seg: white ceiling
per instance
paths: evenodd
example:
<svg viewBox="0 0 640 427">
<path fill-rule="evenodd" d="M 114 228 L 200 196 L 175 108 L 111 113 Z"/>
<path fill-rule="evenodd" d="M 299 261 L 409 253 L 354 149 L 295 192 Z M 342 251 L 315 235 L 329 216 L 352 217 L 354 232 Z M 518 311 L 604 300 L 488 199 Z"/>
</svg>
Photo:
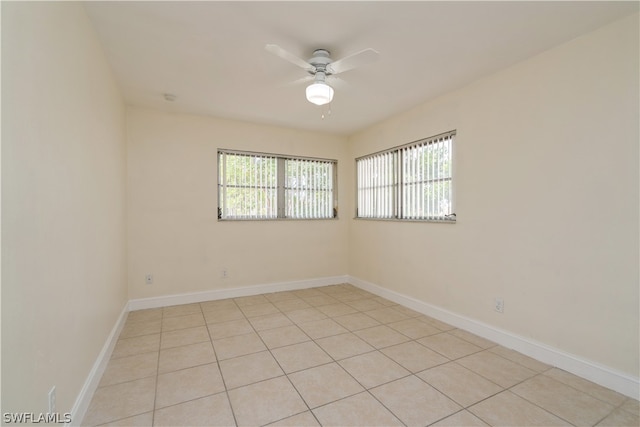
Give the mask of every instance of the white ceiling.
<svg viewBox="0 0 640 427">
<path fill-rule="evenodd" d="M 251 2 L 186 2 L 106 2 L 86 2 L 86 9 L 93 23 L 128 104 L 169 111 L 199 114 L 347 135 L 354 133 L 379 121 L 590 31 L 638 10 L 638 2 L 587 1 L 553 2 L 442 2 L 421 1 Z M 263 47 L 269 43 L 275 44 L 307 60 L 316 48 L 328 49 L 335 60 L 366 48 L 373 48 L 380 53 L 379 60 L 373 64 L 340 74 L 340 81 L 331 83 L 336 91 L 330 114 L 321 119 L 328 107 L 318 107 L 305 101 L 305 83 L 289 84 L 307 75 L 305 71 L 267 52 Z M 175 102 L 164 101 L 164 93 L 175 94 Z"/>
</svg>

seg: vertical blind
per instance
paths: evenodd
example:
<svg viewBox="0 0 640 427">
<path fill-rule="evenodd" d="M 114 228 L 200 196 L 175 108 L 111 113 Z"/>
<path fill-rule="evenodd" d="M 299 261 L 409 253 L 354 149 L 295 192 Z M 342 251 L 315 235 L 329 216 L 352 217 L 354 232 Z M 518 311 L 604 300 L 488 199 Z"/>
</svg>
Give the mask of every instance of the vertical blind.
<svg viewBox="0 0 640 427">
<path fill-rule="evenodd" d="M 453 196 L 452 153 L 455 131 L 447 133 L 356 159 L 357 179 L 357 217 L 366 218 L 448 221 L 456 220 L 453 214 Z"/>
<path fill-rule="evenodd" d="M 333 160 L 285 157 L 277 155 L 219 150 L 218 155 L 219 176 L 218 181 L 218 219 L 277 219 L 281 218 L 298 219 L 313 219 L 334 218 L 337 214 L 335 183 L 336 177 L 337 162 Z"/>
<path fill-rule="evenodd" d="M 302 219 L 315 218 L 333 218 L 333 164 L 327 161 L 296 159 L 285 159 L 286 180 L 285 187 L 286 210 L 285 217 L 290 218 Z"/>
<path fill-rule="evenodd" d="M 268 219 L 277 218 L 277 158 L 269 155 L 243 154 L 219 152 L 219 217 L 224 218 L 251 219 Z"/>
<path fill-rule="evenodd" d="M 358 216 L 365 218 L 394 218 L 396 215 L 396 202 L 395 204 L 396 192 L 397 173 L 396 166 L 396 152 L 386 152 L 358 160 L 357 166 L 358 198 Z"/>
</svg>

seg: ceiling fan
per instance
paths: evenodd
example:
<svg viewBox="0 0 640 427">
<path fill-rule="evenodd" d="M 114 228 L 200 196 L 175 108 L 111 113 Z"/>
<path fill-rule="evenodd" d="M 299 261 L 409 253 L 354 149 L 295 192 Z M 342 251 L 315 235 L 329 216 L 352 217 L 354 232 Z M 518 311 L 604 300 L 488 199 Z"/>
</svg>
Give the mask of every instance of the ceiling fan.
<svg viewBox="0 0 640 427">
<path fill-rule="evenodd" d="M 265 49 L 270 52 L 307 71 L 313 78 L 313 82 L 306 89 L 306 96 L 308 101 L 317 105 L 323 105 L 332 101 L 334 93 L 334 89 L 326 82 L 326 77 L 334 75 L 348 71 L 360 66 L 365 65 L 377 60 L 379 53 L 373 49 L 368 48 L 338 60 L 334 61 L 331 59 L 329 50 L 323 49 L 318 49 L 314 50 L 313 55 L 309 60 L 304 60 L 293 54 L 274 44 L 266 44 Z"/>
</svg>

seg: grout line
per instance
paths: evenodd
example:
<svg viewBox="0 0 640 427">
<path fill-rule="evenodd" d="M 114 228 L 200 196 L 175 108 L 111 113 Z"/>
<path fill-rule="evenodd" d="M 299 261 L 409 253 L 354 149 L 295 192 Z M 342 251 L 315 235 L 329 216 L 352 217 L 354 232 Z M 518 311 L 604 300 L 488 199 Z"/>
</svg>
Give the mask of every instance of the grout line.
<svg viewBox="0 0 640 427">
<path fill-rule="evenodd" d="M 428 322 L 429 316 L 418 313 L 415 317 L 395 309 L 403 305 L 395 304 L 364 310 L 353 307 L 350 303 L 358 305 L 357 302 L 371 299 L 380 302 L 381 297 L 368 293 L 359 293 L 358 299 L 351 295 L 349 301 L 340 300 L 340 295 L 363 291 L 350 285 L 344 285 L 336 285 L 293 291 L 281 291 L 290 293 L 290 298 L 272 301 L 266 296 L 271 294 L 260 294 L 265 301 L 240 306 L 237 300 L 256 297 L 259 295 L 244 297 L 228 298 L 220 301 L 228 300 L 233 302 L 233 307 L 241 312 L 242 318 L 233 320 L 243 320 L 248 323 L 253 332 L 225 337 L 220 339 L 235 337 L 252 333 L 258 336 L 266 350 L 262 350 L 232 357 L 224 360 L 231 360 L 236 358 L 267 351 L 279 367 L 282 375 L 257 381 L 234 388 L 233 390 L 284 376 L 289 382 L 305 405 L 307 410 L 286 417 L 281 420 L 309 411 L 315 419 L 319 422 L 318 418 L 289 377 L 290 375 L 334 363 L 351 377 L 363 390 L 321 405 L 315 409 L 349 398 L 365 391 L 392 414 L 402 422 L 399 417 L 372 394 L 371 390 L 389 383 L 413 376 L 436 390 L 463 408 L 441 419 L 466 411 L 481 419 L 481 417 L 470 411 L 470 408 L 507 391 L 515 395 L 538 408 L 560 419 L 567 421 L 562 417 L 514 392 L 512 389 L 525 382 L 542 375 L 563 385 L 573 389 L 612 407 L 612 408 L 599 422 L 606 418 L 618 409 L 632 414 L 634 413 L 621 409 L 630 398 L 625 398 L 618 406 L 564 382 L 545 374 L 555 367 L 551 366 L 543 371 L 534 370 L 519 362 L 492 351 L 499 347 L 496 343 L 488 347 L 481 346 L 466 338 L 452 333 L 456 328 L 444 330 Z M 464 406 L 433 385 L 421 378 L 417 374 L 447 363 L 453 363 L 474 374 L 479 376 L 492 383 L 497 385 L 501 390 L 471 404 Z M 158 355 L 155 377 L 155 388 L 152 415 L 152 421 L 155 422 L 155 411 L 162 408 L 156 408 L 157 395 L 158 391 L 159 376 L 167 373 L 160 374 L 160 356 L 162 351 L 187 345 L 205 343 L 205 340 L 194 343 L 184 344 L 164 349 L 162 347 L 163 337 L 165 333 L 182 331 L 203 326 L 206 328 L 209 343 L 213 350 L 215 359 L 227 399 L 234 421 L 237 425 L 236 411 L 234 409 L 229 396 L 229 390 L 220 365 L 221 361 L 218 357 L 211 332 L 210 325 L 218 324 L 226 322 L 216 322 L 208 323 L 204 315 L 205 311 L 202 306 L 203 302 L 198 303 L 182 304 L 174 306 L 198 304 L 199 313 L 190 313 L 167 316 L 165 312 L 166 307 L 161 308 L 160 325 L 160 332 L 130 336 L 123 338 L 118 337 L 118 341 L 121 339 L 126 340 L 159 334 Z M 340 362 L 351 358 L 373 353 L 377 352 L 410 372 L 407 375 L 367 388 L 342 366 Z M 504 387 L 481 374 L 459 363 L 463 359 L 483 352 L 489 352 L 494 356 L 533 372 L 533 376 L 528 377 L 508 387 Z M 413 372 L 382 352 L 384 349 L 398 345 L 404 344 L 414 342 L 444 357 L 447 361 L 417 372 Z M 299 345 L 310 341 L 329 357 L 330 361 L 322 364 L 305 368 L 287 373 L 274 355 L 273 350 Z M 365 352 L 338 359 L 329 354 L 317 341 L 322 339 L 345 334 L 350 334 L 364 341 L 373 348 Z M 442 334 L 447 334 L 480 348 L 479 350 L 454 359 L 442 354 L 417 340 Z M 294 326 L 307 337 L 309 341 L 298 342 L 272 348 L 267 345 L 260 333 L 289 326 Z M 394 332 L 406 337 L 408 341 L 378 348 L 372 345 L 355 333 L 381 326 L 385 326 Z M 422 336 L 415 339 L 394 328 L 391 324 L 413 319 L 422 322 L 441 331 L 434 334 Z M 347 331 L 314 339 L 300 326 L 308 323 L 327 319 L 331 320 Z M 204 321 L 204 325 L 191 326 L 165 331 L 164 319 L 178 318 L 199 314 Z M 291 323 L 290 325 L 273 327 L 258 331 L 251 320 L 262 316 L 281 315 L 286 317 Z M 351 330 L 335 319 L 353 315 L 365 315 L 379 324 Z M 369 312 L 392 309 L 407 318 L 383 322 L 366 314 Z M 250 317 L 242 310 L 243 306 L 249 312 L 252 305 L 269 303 L 278 311 L 271 313 Z M 320 319 L 303 320 L 295 321 L 288 313 L 308 309 L 313 309 L 325 316 Z M 354 309 L 356 313 L 329 315 L 318 308 L 335 304 L 344 304 Z M 286 301 L 296 301 L 305 303 L 311 307 L 284 311 L 275 304 L 280 303 L 286 303 Z M 327 297 L 333 300 L 317 305 L 313 305 L 306 301 L 320 297 Z M 202 396 L 167 406 L 170 407 L 222 393 L 218 392 L 210 395 Z M 157 321 L 157 319 L 147 320 L 135 320 L 131 322 L 127 319 L 128 324 Z M 178 371 L 209 364 L 205 363 L 176 370 L 170 372 Z M 143 377 L 111 385 L 116 385 L 151 377 Z M 128 356 L 135 356 L 151 352 L 145 352 L 133 354 Z M 123 419 L 148 413 L 148 412 L 128 416 Z M 346 291 L 342 292 L 337 287 L 344 287 Z M 327 289 L 334 290 L 337 292 L 326 292 Z M 127 356 L 122 356 L 115 359 L 123 358 Z M 212 311 L 218 311 L 215 307 Z"/>
<path fill-rule="evenodd" d="M 226 396 L 230 411 L 234 421 L 236 427 L 238 423 L 229 394 L 229 390 L 226 384 L 222 370 L 220 366 L 220 361 L 219 359 L 213 343 L 213 339 L 208 324 L 204 315 L 204 310 L 202 309 L 202 305 L 200 302 L 200 308 L 202 312 L 205 323 L 205 328 L 207 329 L 207 333 L 209 337 L 209 341 L 213 349 L 216 360 L 216 364 L 218 369 L 224 389 L 225 396 Z"/>
<path fill-rule="evenodd" d="M 307 409 L 318 422 L 319 422 L 311 410 L 308 404 L 294 384 L 291 380 L 286 372 L 281 365 L 277 358 L 273 355 L 272 350 L 267 344 L 259 333 L 255 327 L 245 315 L 245 319 L 249 324 L 259 338 L 262 342 L 269 354 L 273 359 L 276 363 L 286 379 L 296 392 L 301 400 L 303 402 Z M 292 415 L 282 418 L 281 420 L 300 414 L 307 411 L 303 411 L 296 414 Z M 281 315 L 282 314 L 286 316 L 278 307 L 271 303 L 278 311 Z M 270 425 L 271 424 L 280 420 L 270 421 Z M 272 328 L 267 330 L 278 329 L 276 328 Z M 297 326 L 295 322 L 292 324 Z M 290 344 L 293 345 L 300 343 Z M 288 317 L 287 318 L 291 321 Z M 237 426 L 237 420 L 236 423 Z"/>
</svg>

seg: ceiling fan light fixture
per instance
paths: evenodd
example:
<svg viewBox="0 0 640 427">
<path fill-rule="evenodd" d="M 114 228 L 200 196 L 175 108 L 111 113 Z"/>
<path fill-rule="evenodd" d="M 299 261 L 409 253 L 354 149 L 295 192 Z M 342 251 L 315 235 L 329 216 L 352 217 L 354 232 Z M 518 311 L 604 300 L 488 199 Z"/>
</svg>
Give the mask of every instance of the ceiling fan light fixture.
<svg viewBox="0 0 640 427">
<path fill-rule="evenodd" d="M 319 106 L 324 105 L 332 101 L 334 93 L 334 89 L 326 83 L 317 81 L 309 85 L 306 89 L 306 97 L 308 101 L 314 104 Z"/>
</svg>

